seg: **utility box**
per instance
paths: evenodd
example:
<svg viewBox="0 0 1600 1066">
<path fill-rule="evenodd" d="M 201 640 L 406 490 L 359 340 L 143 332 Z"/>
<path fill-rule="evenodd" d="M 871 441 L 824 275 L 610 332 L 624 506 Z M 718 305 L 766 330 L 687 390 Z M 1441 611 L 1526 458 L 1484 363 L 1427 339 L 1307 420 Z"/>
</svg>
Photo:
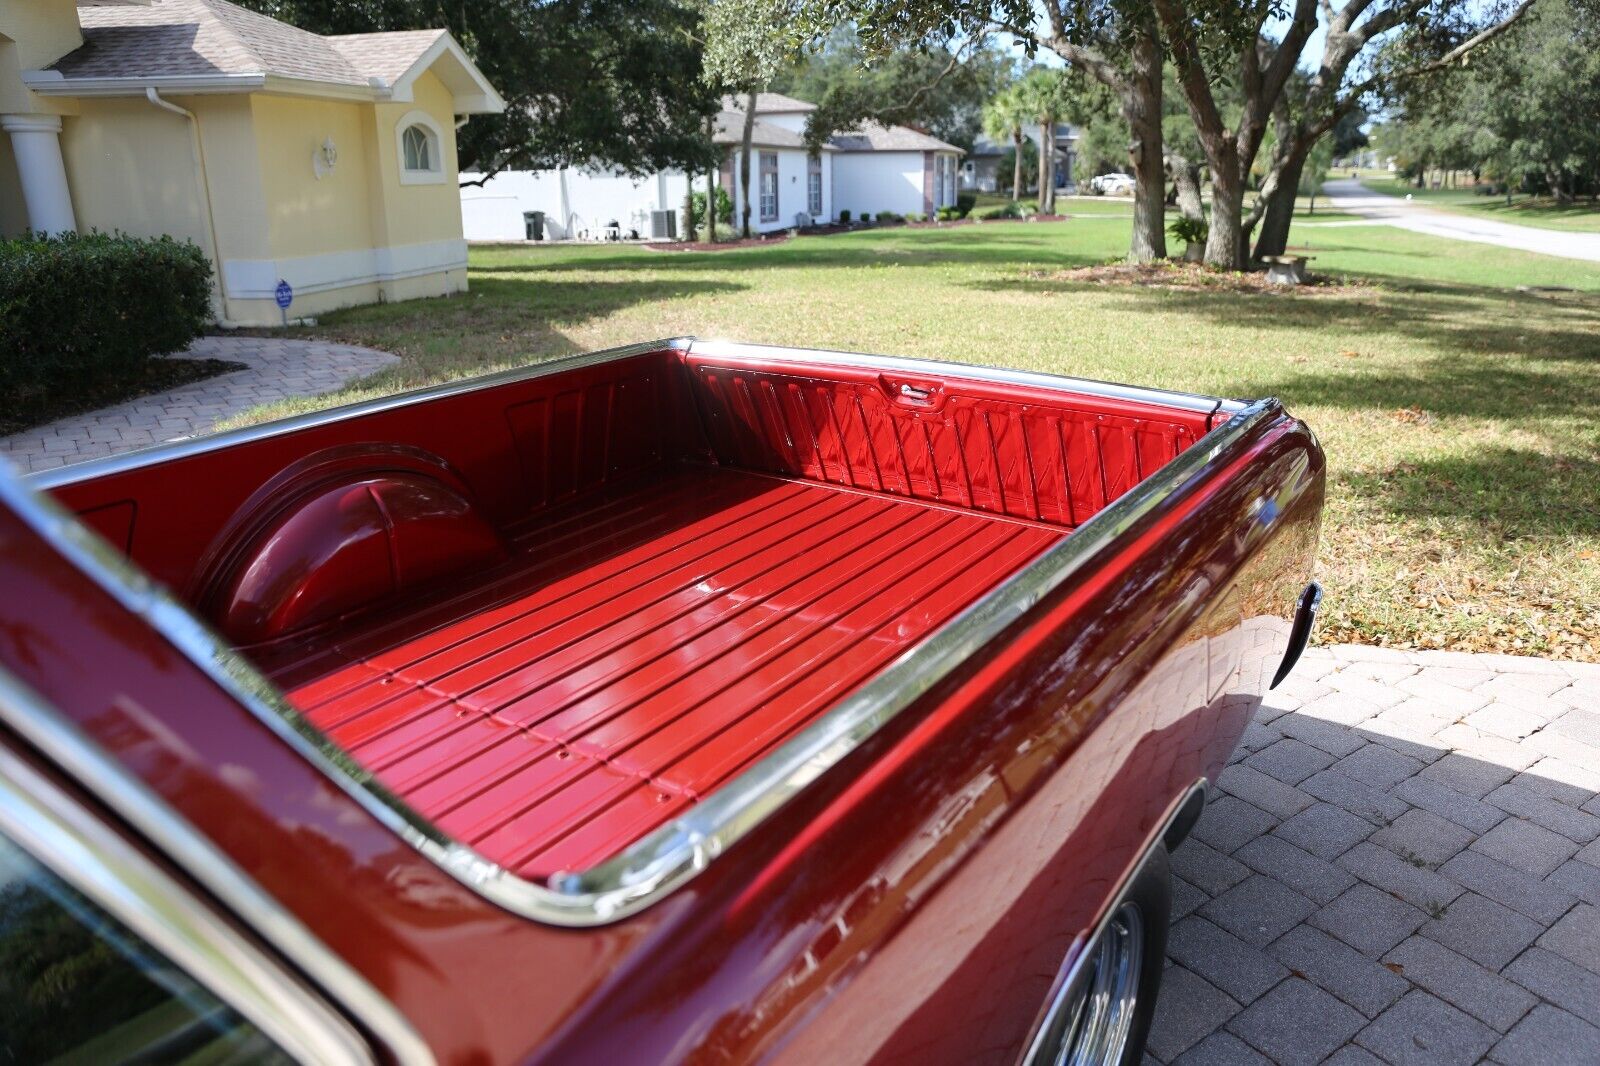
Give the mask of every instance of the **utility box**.
<svg viewBox="0 0 1600 1066">
<path fill-rule="evenodd" d="M 677 236 L 677 221 L 678 213 L 674 210 L 652 210 L 651 215 L 651 239 L 666 240 L 675 240 Z"/>
</svg>

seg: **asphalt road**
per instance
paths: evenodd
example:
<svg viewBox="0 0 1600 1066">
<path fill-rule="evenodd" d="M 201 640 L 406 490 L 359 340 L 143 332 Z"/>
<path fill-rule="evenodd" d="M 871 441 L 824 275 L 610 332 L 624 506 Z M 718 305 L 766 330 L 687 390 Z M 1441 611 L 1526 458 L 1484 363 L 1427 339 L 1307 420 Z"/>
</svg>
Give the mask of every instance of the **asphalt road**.
<svg viewBox="0 0 1600 1066">
<path fill-rule="evenodd" d="M 1370 191 L 1353 178 L 1326 181 L 1323 192 L 1335 210 L 1434 236 L 1485 243 L 1559 257 L 1600 262 L 1600 233 L 1563 232 L 1511 224 L 1433 209 L 1404 199 Z"/>
</svg>

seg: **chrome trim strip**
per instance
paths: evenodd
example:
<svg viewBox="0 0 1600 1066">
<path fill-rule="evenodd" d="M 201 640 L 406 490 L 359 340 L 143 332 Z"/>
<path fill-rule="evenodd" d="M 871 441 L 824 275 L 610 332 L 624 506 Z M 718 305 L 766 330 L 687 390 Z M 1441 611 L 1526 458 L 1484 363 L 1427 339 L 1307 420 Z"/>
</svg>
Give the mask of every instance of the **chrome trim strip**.
<svg viewBox="0 0 1600 1066">
<path fill-rule="evenodd" d="M 817 362 L 822 364 L 859 366 L 929 377 L 959 377 L 1001 383 L 1060 390 L 1070 387 L 1074 392 L 1180 409 L 1205 414 L 1217 412 L 1220 401 L 1215 397 L 997 367 L 893 356 L 884 356 L 820 349 L 804 349 L 696 338 L 689 342 L 688 351 L 694 356 L 742 361 L 768 359 Z"/>
<path fill-rule="evenodd" d="M 123 924 L 250 1022 L 298 1062 L 367 1065 L 376 1061 L 362 1037 L 344 1018 L 104 823 L 11 751 L 0 746 L 0 831 L 35 859 Z M 54 715 L 33 695 L 0 671 L 0 705 L 8 719 L 39 713 Z"/>
<path fill-rule="evenodd" d="M 1141 875 L 1158 847 L 1163 846 L 1167 833 L 1196 793 L 1201 796 L 1203 810 L 1205 794 L 1209 788 L 1209 780 L 1202 776 L 1190 786 L 1173 806 L 1149 845 L 1122 881 L 1098 920 L 1092 933 L 1084 939 L 1077 953 L 1069 956 L 1072 961 L 1054 987 L 1025 1052 L 1019 1061 L 1020 1066 L 1054 1066 L 1048 1059 L 1040 1057 L 1049 1050 L 1044 1047 L 1060 1012 L 1071 1002 L 1073 992 L 1094 952 L 1094 947 L 1109 926 L 1130 889 Z"/>
<path fill-rule="evenodd" d="M 56 710 L 6 671 L 0 668 L 0 721 L 123 819 L 222 903 L 237 919 L 278 950 L 378 1037 L 399 1064 L 432 1066 L 435 1057 L 407 1020 L 378 992 L 154 792 Z M 373 1059 L 363 1040 L 330 1007 L 317 1003 L 327 1022 L 337 1024 L 362 1050 L 353 1061 L 369 1062 Z M 301 1057 L 302 1062 L 325 1061 L 321 1056 Z M 57 870 L 70 881 L 72 874 Z M 0 496 L 6 488 L 0 478 Z M 182 893 L 174 884 L 171 893 Z M 346 1054 L 338 1061 L 352 1061 Z"/>
<path fill-rule="evenodd" d="M 195 663 L 377 818 L 431 860 L 485 898 L 521 916 L 564 927 L 596 927 L 634 914 L 682 885 L 817 777 L 836 764 L 1087 563 L 1238 445 L 1263 420 L 1282 410 L 1276 400 L 1262 400 L 1245 407 L 955 618 L 902 655 L 867 684 L 833 706 L 805 729 L 678 818 L 647 835 L 612 858 L 584 871 L 557 873 L 545 885 L 525 880 L 447 836 L 385 788 L 303 717 L 246 660 L 97 536 L 47 498 L 16 483 L 0 476 L 0 497 L 108 591 L 168 638 Z M 949 376 L 980 370 L 988 380 L 1120 396 L 1122 391 L 1100 393 L 1101 383 L 948 364 L 723 344 L 696 350 L 733 358 L 741 351 L 854 365 L 868 357 L 877 365 Z M 668 347 L 682 350 L 692 342 L 680 340 L 632 346 L 440 388 L 447 392 L 469 390 Z M 439 395 L 439 389 L 422 391 L 254 428 L 263 436 Z M 171 457 L 160 450 L 147 450 L 135 466 Z M 195 441 L 238 443 L 252 431 Z M 1210 399 L 1210 410 L 1233 408 Z"/>
<path fill-rule="evenodd" d="M 398 393 L 346 405 L 338 406 L 228 431 L 159 444 L 77 464 L 25 475 L 24 480 L 37 489 L 47 491 L 81 481 L 282 435 L 343 420 L 374 414 L 417 403 L 486 389 L 658 351 L 687 349 L 687 337 L 635 344 L 558 359 Z"/>
</svg>

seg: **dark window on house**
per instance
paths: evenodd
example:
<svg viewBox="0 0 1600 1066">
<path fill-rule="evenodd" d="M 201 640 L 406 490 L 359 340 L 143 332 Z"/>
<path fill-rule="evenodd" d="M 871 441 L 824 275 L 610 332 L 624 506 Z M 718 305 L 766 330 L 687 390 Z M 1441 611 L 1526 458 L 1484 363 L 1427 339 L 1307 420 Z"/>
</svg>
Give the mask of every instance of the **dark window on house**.
<svg viewBox="0 0 1600 1066">
<path fill-rule="evenodd" d="M 814 219 L 822 218 L 823 212 L 822 166 L 820 155 L 814 155 L 808 158 L 807 188 L 808 192 L 808 211 Z"/>
<path fill-rule="evenodd" d="M 0 835 L 0 1060 L 17 1063 L 54 1061 L 127 1062 L 285 1063 L 289 1061 L 265 1036 L 130 930 L 52 873 L 6 837 Z"/>
<path fill-rule="evenodd" d="M 778 158 L 776 153 L 762 152 L 759 156 L 759 198 L 760 222 L 773 222 L 779 218 L 778 201 Z"/>
</svg>

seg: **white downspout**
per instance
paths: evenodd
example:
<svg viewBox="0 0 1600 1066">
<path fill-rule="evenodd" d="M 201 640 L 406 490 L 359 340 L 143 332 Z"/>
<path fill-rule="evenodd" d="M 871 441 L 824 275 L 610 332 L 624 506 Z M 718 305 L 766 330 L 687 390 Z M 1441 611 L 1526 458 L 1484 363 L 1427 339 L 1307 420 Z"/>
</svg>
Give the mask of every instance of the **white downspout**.
<svg viewBox="0 0 1600 1066">
<path fill-rule="evenodd" d="M 227 297 L 223 267 L 217 233 L 212 199 L 209 188 L 209 181 L 202 141 L 196 115 L 188 110 L 162 98 L 155 87 L 146 87 L 146 98 L 151 104 L 187 119 L 191 134 L 192 146 L 197 168 L 201 198 L 205 208 L 205 219 L 211 255 L 216 271 L 216 279 L 219 302 Z M 226 324 L 226 306 L 224 302 L 218 309 L 219 324 Z"/>
</svg>

